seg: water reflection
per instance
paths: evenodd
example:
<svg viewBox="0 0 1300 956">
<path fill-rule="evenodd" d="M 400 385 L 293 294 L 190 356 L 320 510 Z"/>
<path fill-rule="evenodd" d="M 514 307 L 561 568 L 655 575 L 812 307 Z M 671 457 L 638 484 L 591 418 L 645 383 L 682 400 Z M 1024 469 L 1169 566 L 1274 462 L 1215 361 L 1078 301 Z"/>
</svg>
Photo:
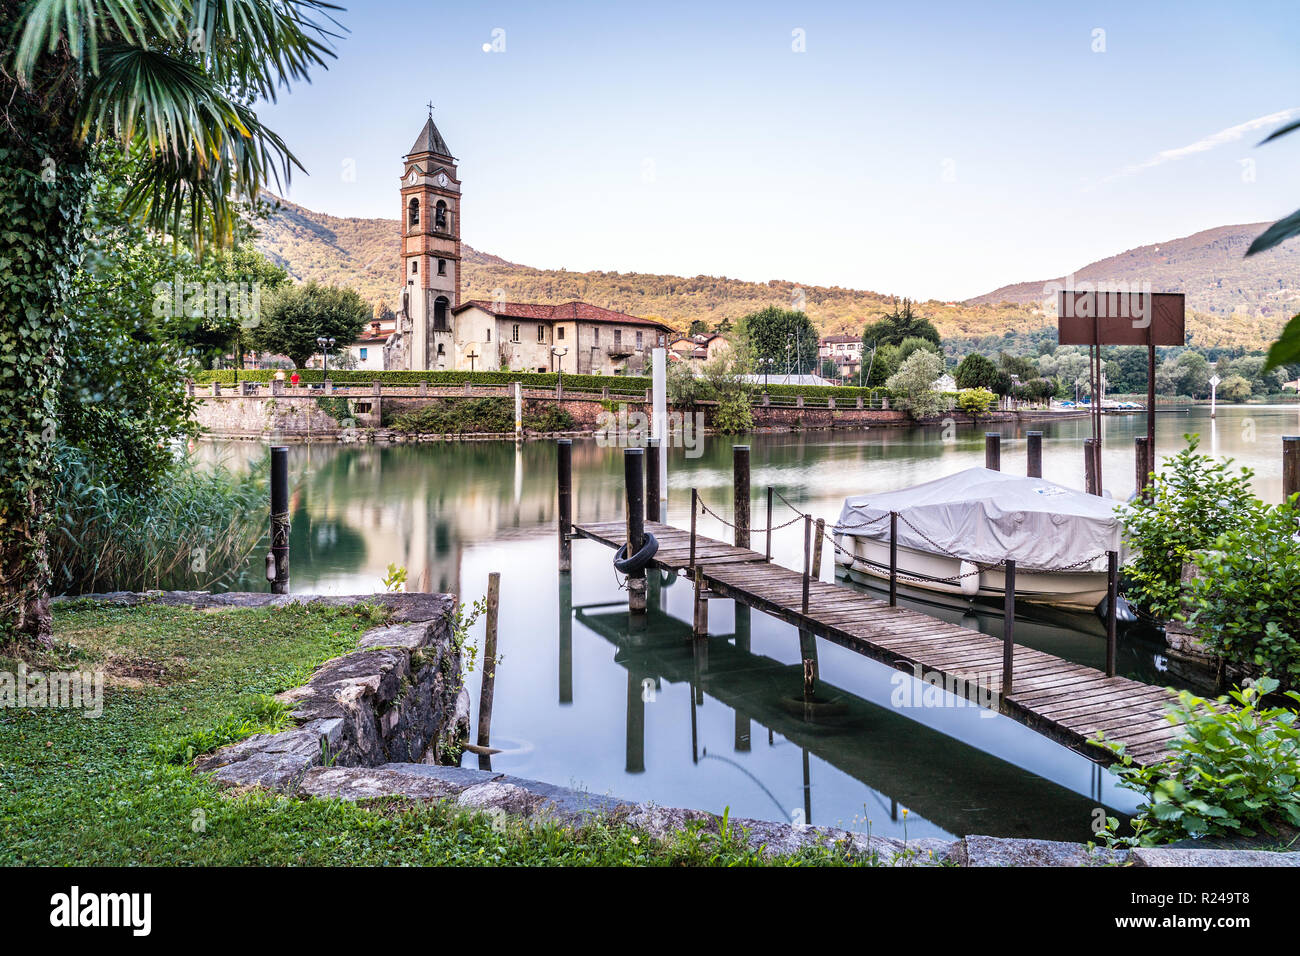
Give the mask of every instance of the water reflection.
<svg viewBox="0 0 1300 956">
<path fill-rule="evenodd" d="M 497 673 L 492 741 L 511 744 L 491 761 L 495 769 L 625 797 L 770 819 L 802 819 L 902 835 L 904 807 L 911 837 L 971 832 L 1085 839 L 1095 806 L 1132 810 L 1130 798 L 1086 760 L 1003 718 L 983 719 L 969 709 L 900 710 L 890 706 L 892 670 L 827 641 L 806 639 L 783 623 L 715 600 L 709 614 L 716 636 L 698 643 L 689 638 L 690 598 L 686 582 L 656 587 L 653 612 L 640 628 L 630 628 L 608 549 L 589 542 L 575 542 L 572 580 L 561 581 L 556 571 L 554 445 L 464 442 L 393 446 L 292 445 L 292 589 L 299 592 L 357 593 L 377 590 L 390 562 L 408 568 L 410 587 L 453 592 L 470 601 L 484 593 L 489 571 L 502 572 L 500 638 L 504 660 Z M 750 436 L 754 524 L 763 525 L 763 488 L 770 483 L 804 510 L 833 522 L 846 495 L 908 486 L 983 462 L 983 427 L 962 429 L 948 442 L 937 428 Z M 1282 435 L 1297 431 L 1296 408 L 1232 407 L 1211 423 L 1205 410 L 1158 416 L 1161 455 L 1180 449 L 1182 432 L 1200 431 L 1204 447 L 1256 469 L 1255 488 L 1268 501 L 1280 497 Z M 693 486 L 721 514 L 731 510 L 731 439 L 712 438 L 697 460 L 669 451 L 668 519 L 686 527 Z M 574 512 L 578 521 L 612 520 L 623 515 L 622 463 L 619 450 L 573 442 Z M 1045 478 L 1081 488 L 1086 419 L 1035 426 L 1000 425 L 1004 469 L 1022 471 L 1028 427 L 1042 429 Z M 1019 640 L 1034 647 L 1093 667 L 1103 663 L 1105 646 L 1089 622 L 1027 619 L 1016 626 Z M 1121 501 L 1133 491 L 1133 437 L 1145 431 L 1143 416 L 1105 418 L 1104 476 L 1108 492 Z M 1132 632 L 1120 643 L 1120 672 L 1144 681 L 1169 682 L 1157 645 Z M 837 702 L 837 712 L 809 721 L 801 708 L 802 659 L 815 657 L 820 690 Z M 1002 624 L 993 610 L 917 608 L 998 635 Z M 802 564 L 802 530 L 796 525 L 773 536 L 774 559 L 790 568 Z M 204 444 L 202 455 L 236 462 L 263 454 L 257 444 Z M 700 533 L 728 540 L 727 528 L 705 517 Z M 834 575 L 832 555 L 825 553 L 820 575 Z"/>
</svg>

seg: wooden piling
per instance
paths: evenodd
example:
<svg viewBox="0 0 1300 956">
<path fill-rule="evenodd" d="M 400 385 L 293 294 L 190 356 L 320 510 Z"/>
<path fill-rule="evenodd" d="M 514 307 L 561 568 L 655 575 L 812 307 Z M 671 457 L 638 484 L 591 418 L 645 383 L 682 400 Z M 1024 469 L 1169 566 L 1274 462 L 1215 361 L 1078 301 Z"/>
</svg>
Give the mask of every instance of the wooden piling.
<svg viewBox="0 0 1300 956">
<path fill-rule="evenodd" d="M 809 610 L 810 594 L 811 532 L 812 520 L 810 515 L 804 515 L 804 566 L 802 582 L 802 614 L 807 615 Z"/>
<path fill-rule="evenodd" d="M 558 525 L 559 547 L 559 572 L 566 573 L 571 572 L 571 539 L 572 523 L 571 500 L 571 475 L 572 443 L 571 439 L 558 439 L 557 444 L 558 478 Z"/>
<path fill-rule="evenodd" d="M 1028 431 L 1027 436 L 1027 476 L 1033 478 L 1042 478 L 1042 431 Z"/>
<path fill-rule="evenodd" d="M 817 518 L 814 527 L 811 572 L 814 580 L 820 581 L 820 572 L 822 560 L 822 552 L 825 522 L 823 518 Z"/>
<path fill-rule="evenodd" d="M 289 533 L 290 529 L 288 500 L 289 496 L 287 465 L 288 446 L 276 446 L 271 449 L 270 510 L 271 553 L 274 564 L 274 574 L 271 581 L 271 592 L 275 594 L 289 594 L 290 571 Z"/>
<path fill-rule="evenodd" d="M 1135 450 L 1135 489 L 1140 496 L 1144 493 L 1148 485 L 1152 468 L 1149 439 L 1145 436 L 1138 436 L 1134 438 Z"/>
<path fill-rule="evenodd" d="M 479 747 L 486 748 L 490 746 L 490 728 L 494 697 L 495 670 L 497 657 L 500 572 L 490 572 L 486 603 L 486 617 L 483 653 L 481 663 L 482 671 L 479 706 L 477 743 Z"/>
<path fill-rule="evenodd" d="M 1096 465 L 1097 461 L 1096 446 L 1097 440 L 1093 438 L 1087 438 L 1084 442 L 1085 488 L 1087 494 L 1100 495 L 1100 490 L 1098 486 Z"/>
<path fill-rule="evenodd" d="M 733 451 L 734 543 L 736 547 L 749 548 L 750 544 L 750 445 L 735 445 Z"/>
<path fill-rule="evenodd" d="M 889 603 L 891 607 L 897 605 L 897 512 L 890 512 L 889 573 Z"/>
<path fill-rule="evenodd" d="M 662 520 L 661 507 L 660 474 L 660 457 L 661 451 L 659 438 L 650 438 L 647 442 L 645 457 L 645 516 L 647 521 L 658 522 Z"/>
<path fill-rule="evenodd" d="M 1118 554 L 1114 551 L 1107 551 L 1107 602 L 1106 625 L 1107 644 L 1106 649 L 1106 677 L 1115 677 L 1116 671 L 1117 628 L 1118 575 Z"/>
<path fill-rule="evenodd" d="M 644 492 L 643 450 L 639 448 L 624 449 L 625 471 L 627 528 L 627 557 L 631 558 L 642 548 L 644 541 L 644 517 L 645 513 Z M 646 573 L 644 569 L 629 572 L 626 581 L 629 612 L 642 614 L 646 612 Z"/>
<path fill-rule="evenodd" d="M 1283 501 L 1288 501 L 1292 495 L 1300 493 L 1300 436 L 1283 436 Z"/>
<path fill-rule="evenodd" d="M 986 432 L 985 437 L 985 468 L 991 470 L 1000 471 L 1000 433 L 992 432 Z"/>
<path fill-rule="evenodd" d="M 1002 686 L 1001 695 L 1004 699 L 1012 695 L 1013 679 L 1016 567 L 1015 560 L 1006 559 L 1004 570 L 1004 613 Z"/>
<path fill-rule="evenodd" d="M 772 559 L 773 511 L 774 488 L 768 485 L 766 499 L 766 541 L 765 558 L 769 563 Z"/>
<path fill-rule="evenodd" d="M 688 565 L 694 573 L 696 565 L 696 551 L 698 500 L 698 490 L 692 487 L 691 492 L 691 509 L 690 532 L 689 560 Z"/>
<path fill-rule="evenodd" d="M 707 599 L 704 593 L 703 570 L 699 567 L 694 567 L 694 576 L 693 634 L 697 637 L 705 637 L 708 633 L 708 608 Z"/>
</svg>

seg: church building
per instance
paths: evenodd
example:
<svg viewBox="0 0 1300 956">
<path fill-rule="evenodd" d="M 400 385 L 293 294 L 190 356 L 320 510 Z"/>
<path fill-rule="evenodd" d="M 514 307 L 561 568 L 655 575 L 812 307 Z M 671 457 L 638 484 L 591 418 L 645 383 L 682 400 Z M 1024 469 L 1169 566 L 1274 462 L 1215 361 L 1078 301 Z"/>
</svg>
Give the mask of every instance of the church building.
<svg viewBox="0 0 1300 956">
<path fill-rule="evenodd" d="M 500 295 L 492 300 L 462 300 L 461 188 L 456 161 L 430 116 L 405 159 L 400 189 L 401 204 L 403 284 L 394 331 L 383 346 L 383 366 L 389 370 L 431 370 L 561 372 L 581 374 L 638 374 L 649 369 L 651 349 L 665 345 L 671 330 L 661 323 L 577 301 L 557 305 L 508 302 Z"/>
</svg>

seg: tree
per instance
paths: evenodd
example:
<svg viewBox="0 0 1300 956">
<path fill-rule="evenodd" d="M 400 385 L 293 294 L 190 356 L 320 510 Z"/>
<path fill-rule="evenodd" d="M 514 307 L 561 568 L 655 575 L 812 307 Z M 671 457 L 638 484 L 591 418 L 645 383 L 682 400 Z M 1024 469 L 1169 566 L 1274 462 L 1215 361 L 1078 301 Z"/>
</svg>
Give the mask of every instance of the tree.
<svg viewBox="0 0 1300 956">
<path fill-rule="evenodd" d="M 924 349 L 942 357 L 941 347 L 929 339 L 918 336 L 908 336 L 898 346 L 898 362 L 903 362 L 919 349 Z"/>
<path fill-rule="evenodd" d="M 345 347 L 355 341 L 370 319 L 371 311 L 356 290 L 310 283 L 285 287 L 275 294 L 264 307 L 260 323 L 252 332 L 251 339 L 259 350 L 285 355 L 301 369 L 318 349 L 317 337 L 334 338 L 339 345 Z"/>
<path fill-rule="evenodd" d="M 1245 378 L 1239 375 L 1234 375 L 1225 379 L 1218 387 L 1217 396 L 1228 402 L 1244 402 L 1248 400 L 1252 393 L 1251 383 Z"/>
<path fill-rule="evenodd" d="M 864 347 L 868 349 L 875 347 L 877 343 L 895 345 L 900 345 L 906 338 L 917 337 L 929 340 L 937 346 L 942 344 L 941 338 L 935 326 L 928 320 L 916 314 L 910 300 L 905 298 L 900 306 L 896 302 L 893 311 L 886 313 L 877 321 L 866 327 L 863 334 Z"/>
<path fill-rule="evenodd" d="M 805 313 L 770 306 L 743 317 L 738 324 L 738 330 L 749 342 L 757 369 L 767 367 L 771 374 L 783 374 L 787 368 L 793 374 L 809 374 L 818 368 L 819 338 L 815 327 Z"/>
<path fill-rule="evenodd" d="M 744 336 L 737 334 L 730 339 L 731 348 L 722 350 L 703 366 L 703 378 L 707 397 L 717 402 L 712 426 L 724 435 L 749 431 L 753 426 L 749 384 L 744 377 L 752 373 L 754 366 L 752 348 Z"/>
<path fill-rule="evenodd" d="M 692 336 L 708 334 L 710 330 L 708 323 L 701 319 L 695 319 L 690 323 L 687 334 Z"/>
<path fill-rule="evenodd" d="M 964 357 L 957 367 L 954 375 L 958 389 L 969 389 L 984 388 L 994 392 L 999 381 L 999 370 L 991 360 L 977 353 L 971 353 Z"/>
<path fill-rule="evenodd" d="M 898 346 L 886 344 L 882 344 L 864 353 L 863 360 L 865 364 L 864 375 L 864 384 L 870 387 L 882 387 L 891 376 L 896 373 L 901 365 Z"/>
<path fill-rule="evenodd" d="M 0 629 L 48 644 L 50 637 L 46 537 L 51 517 L 51 464 L 67 341 L 77 333 L 69 298 L 90 237 L 84 216 L 93 181 L 87 161 L 92 143 L 107 139 L 141 150 L 143 165 L 125 193 L 125 207 L 151 228 L 197 246 L 228 243 L 235 231 L 238 197 L 257 197 L 273 176 L 279 185 L 298 163 L 281 139 L 260 121 L 250 102 L 274 99 L 280 87 L 303 78 L 328 56 L 329 27 L 315 20 L 334 8 L 321 0 L 210 3 L 197 0 L 30 0 L 0 0 L 0 33 L 13 58 L 0 69 L 4 135 L 0 142 L 0 206 L 6 213 L 0 236 L 0 316 L 0 355 L 0 447 Z"/>
<path fill-rule="evenodd" d="M 912 355 L 886 383 L 887 388 L 899 399 L 904 408 L 918 418 L 935 414 L 943 409 L 944 398 L 934 390 L 934 384 L 943 371 L 942 358 L 926 350 L 919 350 Z"/>
</svg>

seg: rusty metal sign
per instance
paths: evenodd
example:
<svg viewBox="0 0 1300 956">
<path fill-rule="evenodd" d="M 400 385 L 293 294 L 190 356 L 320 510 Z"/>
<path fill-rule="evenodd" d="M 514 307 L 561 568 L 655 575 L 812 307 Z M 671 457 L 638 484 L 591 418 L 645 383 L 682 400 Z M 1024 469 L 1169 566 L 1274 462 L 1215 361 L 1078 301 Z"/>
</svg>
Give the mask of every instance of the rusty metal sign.
<svg viewBox="0 0 1300 956">
<path fill-rule="evenodd" d="M 1058 341 L 1060 345 L 1147 345 L 1180 346 L 1185 345 L 1185 295 L 1180 293 L 1119 292 L 1062 290 L 1058 296 Z"/>
</svg>

